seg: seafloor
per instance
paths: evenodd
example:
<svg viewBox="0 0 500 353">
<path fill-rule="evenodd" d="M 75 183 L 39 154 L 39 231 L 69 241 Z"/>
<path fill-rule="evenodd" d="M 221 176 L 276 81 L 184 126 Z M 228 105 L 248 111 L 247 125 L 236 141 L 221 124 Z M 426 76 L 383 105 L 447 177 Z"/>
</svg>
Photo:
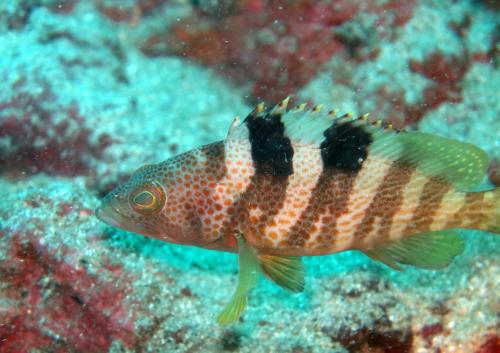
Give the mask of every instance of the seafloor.
<svg viewBox="0 0 500 353">
<path fill-rule="evenodd" d="M 307 289 L 295 296 L 263 280 L 251 296 L 249 306 L 240 323 L 229 328 L 215 325 L 215 316 L 230 297 L 236 282 L 237 261 L 234 255 L 171 245 L 112 228 L 98 221 L 93 213 L 101 197 L 142 164 L 161 161 L 188 149 L 222 138 L 234 115 L 245 116 L 259 99 L 272 103 L 291 94 L 296 101 L 313 102 L 356 113 L 368 112 L 399 127 L 422 130 L 480 145 L 492 158 L 488 184 L 500 185 L 500 17 L 498 0 L 431 0 L 296 0 L 124 0 L 0 0 L 0 353 L 211 352 L 367 353 L 500 353 L 500 267 L 498 235 L 465 230 L 466 251 L 445 270 L 434 272 L 412 269 L 398 273 L 353 252 L 307 259 Z"/>
</svg>

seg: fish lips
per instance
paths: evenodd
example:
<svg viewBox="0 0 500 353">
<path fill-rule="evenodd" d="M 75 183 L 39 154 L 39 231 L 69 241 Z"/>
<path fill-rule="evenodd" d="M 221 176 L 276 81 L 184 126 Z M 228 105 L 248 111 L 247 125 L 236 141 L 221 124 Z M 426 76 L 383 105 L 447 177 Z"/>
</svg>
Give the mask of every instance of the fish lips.
<svg viewBox="0 0 500 353">
<path fill-rule="evenodd" d="M 154 236 L 158 235 L 156 230 L 141 224 L 137 224 L 132 221 L 123 215 L 114 207 L 110 203 L 99 206 L 96 210 L 95 214 L 98 219 L 107 224 L 124 230 L 136 233 L 145 235 Z"/>
<path fill-rule="evenodd" d="M 118 213 L 115 209 L 110 206 L 100 206 L 96 209 L 95 213 L 96 217 L 103 222 L 110 225 L 114 227 L 123 228 L 122 223 L 123 225 L 123 219 L 124 217 Z"/>
</svg>

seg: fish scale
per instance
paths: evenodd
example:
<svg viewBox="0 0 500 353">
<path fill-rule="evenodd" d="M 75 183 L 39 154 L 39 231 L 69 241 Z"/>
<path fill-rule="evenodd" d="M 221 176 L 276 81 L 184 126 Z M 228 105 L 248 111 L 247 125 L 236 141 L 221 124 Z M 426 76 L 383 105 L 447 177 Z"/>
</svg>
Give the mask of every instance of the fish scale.
<svg viewBox="0 0 500 353">
<path fill-rule="evenodd" d="M 231 300 L 217 319 L 220 324 L 234 323 L 244 310 L 249 292 L 256 283 L 257 273 L 262 273 L 278 285 L 295 292 L 303 290 L 305 283 L 301 256 L 324 255 L 346 250 L 359 250 L 371 258 L 397 270 L 403 270 L 406 265 L 427 269 L 442 269 L 463 251 L 463 241 L 453 228 L 471 228 L 500 233 L 500 189 L 478 192 L 466 192 L 477 187 L 485 175 L 488 159 L 483 151 L 472 145 L 418 132 L 396 131 L 379 121 L 370 121 L 367 114 L 354 119 L 349 113 L 336 118 L 336 110 L 325 111 L 320 105 L 307 110 L 305 103 L 288 110 L 289 98 L 268 109 L 261 103 L 242 121 L 236 117 L 226 139 L 188 152 L 161 163 L 140 168 L 129 181 L 106 195 L 96 213 L 101 220 L 111 225 L 173 243 L 198 246 L 214 250 L 235 252 L 240 255 L 239 283 Z"/>
</svg>

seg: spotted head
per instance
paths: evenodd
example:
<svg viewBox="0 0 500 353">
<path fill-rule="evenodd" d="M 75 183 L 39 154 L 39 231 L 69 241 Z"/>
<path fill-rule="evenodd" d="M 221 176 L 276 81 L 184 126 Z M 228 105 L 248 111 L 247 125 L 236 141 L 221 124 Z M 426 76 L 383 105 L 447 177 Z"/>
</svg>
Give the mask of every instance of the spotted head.
<svg viewBox="0 0 500 353">
<path fill-rule="evenodd" d="M 106 195 L 102 202 L 101 206 L 96 210 L 96 214 L 99 219 L 113 226 L 137 233 L 153 236 L 158 235 L 159 231 L 156 222 L 167 201 L 167 193 L 166 189 L 156 174 L 157 165 L 145 165 L 135 172 L 128 182 L 119 186 Z"/>
<path fill-rule="evenodd" d="M 172 167 L 168 162 L 146 165 L 136 171 L 127 182 L 114 189 L 102 200 L 102 204 L 96 211 L 96 215 L 101 221 L 118 228 L 175 243 L 188 243 L 195 236 L 193 226 L 197 221 L 190 218 L 191 215 L 186 212 L 187 206 L 179 204 L 179 200 L 184 198 L 179 192 L 180 186 L 176 184 Z"/>
</svg>

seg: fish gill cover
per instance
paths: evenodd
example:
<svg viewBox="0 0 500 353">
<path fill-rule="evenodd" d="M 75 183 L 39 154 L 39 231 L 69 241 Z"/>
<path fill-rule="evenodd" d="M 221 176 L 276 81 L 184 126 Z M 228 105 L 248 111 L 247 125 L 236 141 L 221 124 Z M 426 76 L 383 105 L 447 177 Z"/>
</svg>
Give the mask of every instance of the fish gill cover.
<svg viewBox="0 0 500 353">
<path fill-rule="evenodd" d="M 398 273 L 353 252 L 305 259 L 307 288 L 296 296 L 266 282 L 253 291 L 246 314 L 232 327 L 217 326 L 215 318 L 233 292 L 237 262 L 235 255 L 169 244 L 106 226 L 93 215 L 100 199 L 144 164 L 161 162 L 183 151 L 224 138 L 234 115 L 246 116 L 260 100 L 273 104 L 290 95 L 294 103 L 309 102 L 358 116 L 366 112 L 398 129 L 419 130 L 478 145 L 488 153 L 490 184 L 500 185 L 500 81 L 498 42 L 499 6 L 494 0 L 463 1 L 231 0 L 197 1 L 149 0 L 0 1 L 0 353 L 57 352 L 382 352 L 386 353 L 423 352 L 491 353 L 500 351 L 498 333 L 499 239 L 491 234 L 465 230 L 466 252 L 443 271 L 408 270 Z"/>
</svg>

